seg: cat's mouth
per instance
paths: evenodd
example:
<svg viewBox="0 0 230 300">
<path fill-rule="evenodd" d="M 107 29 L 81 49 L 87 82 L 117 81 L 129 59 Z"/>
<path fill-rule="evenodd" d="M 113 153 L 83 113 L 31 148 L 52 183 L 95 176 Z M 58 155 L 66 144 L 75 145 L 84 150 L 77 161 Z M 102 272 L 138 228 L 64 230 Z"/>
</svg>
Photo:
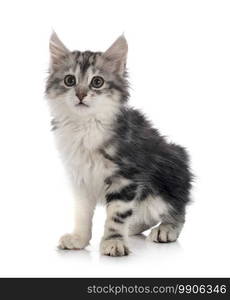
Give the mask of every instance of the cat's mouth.
<svg viewBox="0 0 230 300">
<path fill-rule="evenodd" d="M 75 104 L 75 107 L 90 107 L 88 105 L 82 102 L 77 103 L 79 104 Z"/>
</svg>

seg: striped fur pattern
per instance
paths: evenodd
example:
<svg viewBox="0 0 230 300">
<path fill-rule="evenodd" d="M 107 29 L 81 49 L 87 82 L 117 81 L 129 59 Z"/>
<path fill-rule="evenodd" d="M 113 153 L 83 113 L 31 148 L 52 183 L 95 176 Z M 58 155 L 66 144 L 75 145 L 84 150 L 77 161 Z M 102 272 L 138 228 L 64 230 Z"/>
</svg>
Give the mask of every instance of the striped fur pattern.
<svg viewBox="0 0 230 300">
<path fill-rule="evenodd" d="M 185 221 L 185 209 L 189 199 L 192 178 L 189 168 L 188 156 L 184 148 L 166 141 L 141 112 L 129 107 L 127 103 L 129 95 L 126 68 L 126 61 L 128 46 L 124 36 L 119 37 L 106 52 L 76 51 L 70 52 L 60 40 L 54 32 L 50 40 L 51 63 L 46 88 L 46 93 L 52 117 L 52 126 L 63 162 L 68 172 L 76 200 L 76 206 L 75 227 L 72 233 L 64 235 L 60 240 L 60 248 L 65 249 L 81 249 L 87 246 L 91 238 L 93 212 L 97 202 L 106 204 L 107 216 L 100 248 L 102 254 L 112 256 L 123 256 L 129 254 L 127 243 L 128 236 L 140 233 L 160 223 L 159 227 L 154 227 L 147 239 L 152 242 L 168 242 L 175 241 L 178 237 Z M 71 75 L 70 86 L 66 85 L 66 78 Z M 92 83 L 99 78 L 100 87 Z"/>
</svg>

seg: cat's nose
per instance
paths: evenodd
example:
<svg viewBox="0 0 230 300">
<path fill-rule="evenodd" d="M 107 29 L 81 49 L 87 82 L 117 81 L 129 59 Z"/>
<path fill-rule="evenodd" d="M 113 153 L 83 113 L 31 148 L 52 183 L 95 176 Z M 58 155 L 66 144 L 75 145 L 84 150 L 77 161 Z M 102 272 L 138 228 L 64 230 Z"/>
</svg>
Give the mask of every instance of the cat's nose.
<svg viewBox="0 0 230 300">
<path fill-rule="evenodd" d="M 76 91 L 76 95 L 79 99 L 81 102 L 87 95 L 87 93 L 82 91 L 78 91 L 77 93 Z"/>
</svg>

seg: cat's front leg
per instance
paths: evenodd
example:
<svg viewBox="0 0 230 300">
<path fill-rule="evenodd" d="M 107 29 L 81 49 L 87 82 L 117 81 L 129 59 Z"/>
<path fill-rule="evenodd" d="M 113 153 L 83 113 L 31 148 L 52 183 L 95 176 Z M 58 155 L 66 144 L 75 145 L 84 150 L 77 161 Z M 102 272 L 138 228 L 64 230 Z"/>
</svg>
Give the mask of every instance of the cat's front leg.
<svg viewBox="0 0 230 300">
<path fill-rule="evenodd" d="M 92 235 L 92 220 L 95 207 L 95 201 L 88 197 L 86 192 L 82 188 L 77 190 L 75 194 L 76 198 L 75 203 L 75 223 L 73 232 L 70 234 L 66 234 L 61 237 L 59 243 L 59 248 L 64 249 L 83 249 L 88 245 Z"/>
<path fill-rule="evenodd" d="M 128 230 L 129 225 L 129 221 L 133 213 L 133 201 L 127 202 L 120 200 L 114 200 L 107 204 L 107 218 L 105 223 L 104 234 L 101 243 L 100 248 L 101 254 L 111 256 L 124 256 L 129 254 L 129 250 L 127 246 Z"/>
</svg>

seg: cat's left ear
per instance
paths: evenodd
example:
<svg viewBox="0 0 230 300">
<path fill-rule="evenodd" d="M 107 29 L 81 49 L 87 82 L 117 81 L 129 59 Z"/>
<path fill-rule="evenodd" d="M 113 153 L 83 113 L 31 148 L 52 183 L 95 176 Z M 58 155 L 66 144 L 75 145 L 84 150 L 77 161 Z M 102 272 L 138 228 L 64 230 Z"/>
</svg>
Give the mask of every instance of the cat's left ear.
<svg viewBox="0 0 230 300">
<path fill-rule="evenodd" d="M 106 64 L 109 69 L 109 71 L 113 72 L 117 72 L 121 74 L 123 74 L 125 70 L 126 63 L 128 50 L 128 45 L 126 39 L 124 35 L 121 35 L 110 47 L 110 48 L 103 53 L 103 57 L 105 58 L 107 62 Z"/>
<path fill-rule="evenodd" d="M 50 38 L 49 49 L 50 47 L 51 61 L 51 68 L 54 69 L 58 68 L 64 56 L 65 57 L 70 52 L 61 41 L 55 32 L 53 30 L 53 32 Z"/>
</svg>

